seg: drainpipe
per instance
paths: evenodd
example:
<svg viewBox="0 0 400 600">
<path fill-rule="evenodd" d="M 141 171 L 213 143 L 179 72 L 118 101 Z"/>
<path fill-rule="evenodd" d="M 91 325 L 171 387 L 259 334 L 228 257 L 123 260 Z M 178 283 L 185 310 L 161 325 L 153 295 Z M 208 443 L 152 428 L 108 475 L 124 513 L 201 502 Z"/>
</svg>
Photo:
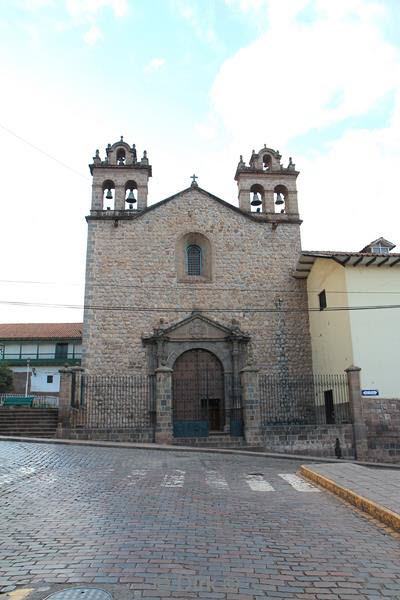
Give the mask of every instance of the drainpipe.
<svg viewBox="0 0 400 600">
<path fill-rule="evenodd" d="M 25 392 L 25 396 L 29 395 L 28 394 L 29 377 L 30 369 L 30 362 L 31 361 L 27 360 L 27 366 L 26 379 Z"/>
</svg>

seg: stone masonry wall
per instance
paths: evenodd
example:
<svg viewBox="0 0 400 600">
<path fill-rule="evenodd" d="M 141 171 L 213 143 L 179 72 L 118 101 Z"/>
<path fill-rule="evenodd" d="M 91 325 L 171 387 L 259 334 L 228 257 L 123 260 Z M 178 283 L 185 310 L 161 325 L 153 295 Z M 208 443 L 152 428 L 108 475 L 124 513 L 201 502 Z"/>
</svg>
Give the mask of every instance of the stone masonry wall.
<svg viewBox="0 0 400 600">
<path fill-rule="evenodd" d="M 55 436 L 61 439 L 86 440 L 100 440 L 124 442 L 145 443 L 150 443 L 154 442 L 154 430 L 150 427 L 144 428 L 124 429 L 113 428 L 101 429 L 85 428 L 83 427 L 79 428 L 59 427 Z"/>
<path fill-rule="evenodd" d="M 264 438 L 264 448 L 268 451 L 280 453 L 298 454 L 321 457 L 325 456 L 335 458 L 335 454 L 334 450 L 336 438 L 338 438 L 340 442 L 343 457 L 348 458 L 354 457 L 353 438 L 353 432 L 352 425 L 313 425 L 299 426 L 288 425 L 284 426 L 267 426 L 263 428 Z"/>
<path fill-rule="evenodd" d="M 273 230 L 271 223 L 251 218 L 228 207 L 193 188 L 165 203 L 127 220 L 119 220 L 116 228 L 113 219 L 89 220 L 85 304 L 117 309 L 112 310 L 85 309 L 82 365 L 88 373 L 119 374 L 145 373 L 148 367 L 146 352 L 140 337 L 151 335 L 154 328 L 167 327 L 189 316 L 192 310 L 205 309 L 208 317 L 228 326 L 235 318 L 240 328 L 251 336 L 254 359 L 261 371 L 283 375 L 311 372 L 311 353 L 305 282 L 291 278 L 300 250 L 299 223 L 281 223 Z M 190 232 L 199 232 L 210 240 L 213 265 L 211 282 L 178 283 L 177 278 L 177 239 Z M 273 312 L 251 312 L 253 308 L 267 309 Z M 222 312 L 223 308 L 240 310 L 236 312 Z M 118 309 L 132 306 L 131 310 Z M 279 305 L 281 313 L 275 312 Z"/>
<path fill-rule="evenodd" d="M 372 398 L 362 398 L 362 407 L 363 415 L 367 428 L 368 458 L 370 460 L 384 462 L 400 462 L 400 399 L 394 399 Z"/>
</svg>

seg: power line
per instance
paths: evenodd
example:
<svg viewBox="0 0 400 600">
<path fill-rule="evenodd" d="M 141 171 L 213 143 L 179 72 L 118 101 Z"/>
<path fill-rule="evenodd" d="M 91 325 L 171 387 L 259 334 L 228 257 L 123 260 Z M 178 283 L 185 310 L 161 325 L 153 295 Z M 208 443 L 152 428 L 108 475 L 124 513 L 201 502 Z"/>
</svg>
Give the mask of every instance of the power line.
<svg viewBox="0 0 400 600">
<path fill-rule="evenodd" d="M 150 290 L 187 291 L 187 290 L 194 291 L 193 285 L 171 286 L 155 286 L 139 284 L 128 284 L 106 283 L 101 282 L 90 284 L 94 287 L 106 287 Z M 196 285 L 195 291 L 226 291 L 253 292 L 290 293 L 304 294 L 304 290 L 290 290 L 269 288 L 235 287 L 199 287 Z M 53 285 L 66 286 L 82 286 L 85 282 L 62 282 L 15 280 L 0 280 L 0 284 L 4 283 L 27 284 Z M 342 290 L 333 290 L 325 289 L 326 293 L 333 294 L 395 294 L 400 295 L 400 291 L 387 291 L 379 290 L 375 291 L 361 290 L 352 291 Z M 314 293 L 317 294 L 322 290 L 307 290 L 308 294 Z"/>
<path fill-rule="evenodd" d="M 32 143 L 0 123 L 0 128 L 1 128 L 8 133 L 34 149 L 48 158 L 56 162 L 65 168 L 85 179 L 90 180 L 88 176 L 84 175 L 81 173 L 55 157 Z"/>
<path fill-rule="evenodd" d="M 388 305 L 356 306 L 352 306 L 328 307 L 322 311 L 318 308 L 307 308 L 303 309 L 252 307 L 228 308 L 212 307 L 204 309 L 195 309 L 192 307 L 181 308 L 167 307 L 151 307 L 129 306 L 117 306 L 85 305 L 51 304 L 36 302 L 8 301 L 0 301 L 1 305 L 25 306 L 51 308 L 109 311 L 134 312 L 159 312 L 190 313 L 194 311 L 201 313 L 225 313 L 281 313 L 335 312 L 342 311 L 383 310 L 400 308 L 400 304 Z"/>
</svg>

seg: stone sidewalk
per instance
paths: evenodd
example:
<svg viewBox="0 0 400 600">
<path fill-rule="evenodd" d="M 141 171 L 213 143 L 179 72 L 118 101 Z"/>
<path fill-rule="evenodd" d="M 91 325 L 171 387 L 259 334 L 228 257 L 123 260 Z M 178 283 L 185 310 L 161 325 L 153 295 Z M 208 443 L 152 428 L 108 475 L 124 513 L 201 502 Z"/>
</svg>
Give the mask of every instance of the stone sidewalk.
<svg viewBox="0 0 400 600">
<path fill-rule="evenodd" d="M 303 465 L 299 471 L 302 475 L 329 490 L 385 523 L 400 531 L 400 471 L 395 469 L 383 469 L 371 468 L 349 463 L 337 464 L 317 464 Z"/>
</svg>

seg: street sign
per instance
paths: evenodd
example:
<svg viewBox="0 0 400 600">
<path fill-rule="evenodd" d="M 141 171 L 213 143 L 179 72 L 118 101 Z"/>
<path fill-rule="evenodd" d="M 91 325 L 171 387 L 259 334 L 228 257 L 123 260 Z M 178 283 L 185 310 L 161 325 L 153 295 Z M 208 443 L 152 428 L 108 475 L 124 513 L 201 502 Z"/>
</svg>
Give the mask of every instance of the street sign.
<svg viewBox="0 0 400 600">
<path fill-rule="evenodd" d="M 379 396 L 379 391 L 375 389 L 364 389 L 361 391 L 362 395 L 363 396 Z"/>
</svg>

